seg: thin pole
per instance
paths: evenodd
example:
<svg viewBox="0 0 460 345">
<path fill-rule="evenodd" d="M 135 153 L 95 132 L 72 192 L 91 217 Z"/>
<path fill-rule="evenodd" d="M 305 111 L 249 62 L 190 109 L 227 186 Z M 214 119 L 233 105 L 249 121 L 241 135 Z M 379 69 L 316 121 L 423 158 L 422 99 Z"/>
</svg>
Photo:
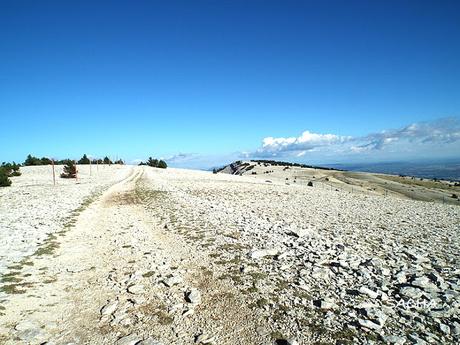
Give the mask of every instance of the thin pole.
<svg viewBox="0 0 460 345">
<path fill-rule="evenodd" d="M 53 180 L 53 184 L 54 186 L 56 185 L 55 174 L 55 166 L 54 159 L 51 159 L 52 165 Z"/>
<path fill-rule="evenodd" d="M 91 162 L 91 159 L 89 160 L 90 164 L 89 162 L 90 168 L 89 166 L 90 170 L 90 176 L 92 176 Z"/>
<path fill-rule="evenodd" d="M 74 161 L 76 172 L 76 183 L 78 183 L 78 170 L 77 165 L 75 159 Z"/>
</svg>

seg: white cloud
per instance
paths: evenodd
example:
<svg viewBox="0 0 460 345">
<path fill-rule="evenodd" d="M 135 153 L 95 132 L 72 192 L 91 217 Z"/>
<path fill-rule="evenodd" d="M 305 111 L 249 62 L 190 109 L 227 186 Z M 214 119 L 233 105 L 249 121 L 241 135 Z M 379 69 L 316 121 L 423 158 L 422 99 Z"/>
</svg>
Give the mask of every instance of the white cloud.
<svg viewBox="0 0 460 345">
<path fill-rule="evenodd" d="M 201 156 L 195 153 L 178 153 L 161 159 L 164 159 L 166 162 L 171 163 L 181 163 L 196 159 L 200 157 Z"/>
<path fill-rule="evenodd" d="M 460 142 L 460 122 L 458 118 L 446 118 L 434 121 L 414 123 L 399 129 L 388 130 L 384 130 L 378 133 L 373 133 L 360 137 L 342 136 L 334 134 L 328 134 L 314 133 L 307 130 L 297 137 L 267 137 L 263 139 L 261 147 L 248 156 L 257 157 L 287 156 L 300 157 L 304 156 L 309 152 L 318 151 L 338 154 L 357 154 L 368 152 L 384 151 L 392 147 L 400 150 L 409 149 L 415 150 L 415 147 L 447 145 Z"/>
<path fill-rule="evenodd" d="M 453 143 L 460 140 L 460 121 L 455 118 L 445 118 L 434 121 L 426 122 L 414 123 L 400 129 L 392 130 L 386 130 L 379 133 L 374 133 L 362 138 L 356 138 L 359 140 L 363 140 L 365 143 L 359 146 L 379 150 L 392 143 L 399 141 L 407 141 L 411 143 L 438 143 L 443 144 Z"/>
<path fill-rule="evenodd" d="M 328 146 L 349 141 L 352 138 L 333 134 L 324 134 L 314 133 L 307 130 L 302 133 L 299 137 L 290 137 L 286 138 L 282 137 L 278 138 L 270 137 L 263 138 L 262 147 L 256 151 L 256 155 L 269 156 L 274 156 L 281 155 L 288 152 L 294 153 L 301 156 L 305 154 L 307 150 L 308 152 L 318 147 Z"/>
<path fill-rule="evenodd" d="M 326 163 L 333 163 L 339 161 L 358 161 L 420 158 L 460 157 L 460 118 L 448 118 L 435 121 L 414 123 L 398 129 L 386 130 L 361 136 L 354 137 L 328 133 L 324 134 L 305 131 L 296 137 L 267 137 L 263 139 L 260 147 L 255 150 L 240 152 L 233 152 L 225 154 L 211 154 L 179 153 L 163 158 L 171 167 L 196 168 L 203 168 L 220 167 L 233 161 L 242 159 L 265 158 L 291 159 L 295 161 L 306 161 L 317 164 Z"/>
</svg>

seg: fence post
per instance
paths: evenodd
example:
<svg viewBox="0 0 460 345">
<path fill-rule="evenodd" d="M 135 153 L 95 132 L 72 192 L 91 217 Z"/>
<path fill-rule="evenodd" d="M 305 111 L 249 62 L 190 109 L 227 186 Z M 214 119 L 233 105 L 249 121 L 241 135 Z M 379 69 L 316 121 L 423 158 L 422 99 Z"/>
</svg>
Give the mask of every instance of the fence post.
<svg viewBox="0 0 460 345">
<path fill-rule="evenodd" d="M 55 174 L 55 166 L 54 159 L 51 160 L 52 164 L 53 179 L 53 183 L 54 187 L 56 185 Z"/>
</svg>

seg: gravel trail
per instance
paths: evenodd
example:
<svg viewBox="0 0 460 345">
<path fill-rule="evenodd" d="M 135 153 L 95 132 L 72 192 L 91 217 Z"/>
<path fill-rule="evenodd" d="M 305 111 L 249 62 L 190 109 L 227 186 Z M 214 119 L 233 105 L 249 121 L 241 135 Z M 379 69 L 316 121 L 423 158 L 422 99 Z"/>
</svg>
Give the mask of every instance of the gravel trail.
<svg viewBox="0 0 460 345">
<path fill-rule="evenodd" d="M 283 179 L 268 181 L 263 177 L 237 176 L 187 170 L 133 167 L 129 176 L 111 187 L 84 208 L 59 231 L 48 237 L 33 255 L 28 256 L 1 277 L 8 297 L 0 303 L 0 343 L 13 344 L 180 344 L 358 344 L 456 344 L 460 339 L 460 210 L 458 206 L 408 200 L 378 195 L 355 194 L 298 184 L 287 184 Z"/>
</svg>

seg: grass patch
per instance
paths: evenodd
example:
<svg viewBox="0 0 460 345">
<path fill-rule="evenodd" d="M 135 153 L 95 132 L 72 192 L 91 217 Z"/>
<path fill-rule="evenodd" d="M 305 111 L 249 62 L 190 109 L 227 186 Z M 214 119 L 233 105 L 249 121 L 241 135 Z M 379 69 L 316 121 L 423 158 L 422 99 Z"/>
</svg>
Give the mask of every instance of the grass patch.
<svg viewBox="0 0 460 345">
<path fill-rule="evenodd" d="M 274 331 L 270 333 L 271 338 L 275 340 L 280 339 L 285 339 L 285 337 L 281 332 L 277 331 Z"/>
<path fill-rule="evenodd" d="M 265 298 L 261 298 L 257 300 L 256 303 L 256 304 L 258 308 L 262 308 L 268 304 L 268 302 Z"/>
<path fill-rule="evenodd" d="M 4 285 L 0 287 L 0 291 L 5 293 L 8 294 L 23 294 L 27 291 L 24 289 L 22 289 L 20 288 L 24 286 L 27 287 L 27 285 L 21 284 L 11 284 L 7 285 Z"/>
<path fill-rule="evenodd" d="M 14 274 L 10 273 L 8 274 L 3 275 L 0 281 L 2 283 L 18 283 L 22 281 L 22 278 L 21 278 Z"/>
<path fill-rule="evenodd" d="M 39 256 L 50 255 L 54 254 L 55 251 L 58 247 L 59 249 L 59 243 L 55 241 L 49 241 L 51 242 L 46 241 L 44 244 L 39 247 L 33 255 L 34 256 Z"/>
<path fill-rule="evenodd" d="M 50 278 L 43 281 L 44 284 L 48 284 L 53 283 L 57 281 L 57 278 L 53 277 L 54 278 Z"/>
<path fill-rule="evenodd" d="M 167 313 L 164 311 L 160 310 L 153 314 L 157 317 L 158 321 L 161 325 L 168 325 L 172 323 L 174 319 Z"/>
</svg>

